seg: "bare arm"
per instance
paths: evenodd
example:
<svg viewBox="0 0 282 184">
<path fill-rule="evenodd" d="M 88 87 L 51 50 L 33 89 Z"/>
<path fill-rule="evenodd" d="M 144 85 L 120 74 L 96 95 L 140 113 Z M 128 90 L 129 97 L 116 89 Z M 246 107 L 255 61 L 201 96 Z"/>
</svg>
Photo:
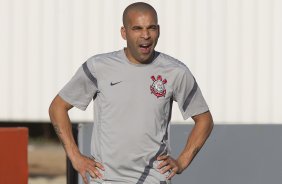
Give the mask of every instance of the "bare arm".
<svg viewBox="0 0 282 184">
<path fill-rule="evenodd" d="M 66 152 L 69 158 L 71 158 L 75 157 L 75 155 L 79 154 L 79 151 L 72 134 L 71 123 L 68 114 L 68 110 L 70 110 L 73 106 L 64 101 L 60 96 L 56 96 L 54 100 L 52 102 L 49 109 L 49 115 L 52 123 L 54 127 L 56 133 L 61 141 Z"/>
<path fill-rule="evenodd" d="M 86 172 L 88 172 L 92 177 L 96 177 L 102 178 L 102 177 L 101 173 L 95 168 L 97 167 L 103 170 L 104 170 L 103 166 L 99 163 L 94 161 L 94 160 L 84 156 L 81 154 L 77 146 L 73 137 L 70 119 L 68 113 L 68 112 L 73 106 L 64 101 L 61 97 L 57 95 L 52 102 L 50 106 L 49 111 L 50 118 L 56 132 L 56 133 L 61 141 L 66 152 L 71 161 L 73 166 L 81 175 L 82 176 L 85 183 L 88 183 L 86 176 Z"/>
<path fill-rule="evenodd" d="M 159 166 L 160 170 L 162 167 L 162 173 L 164 173 L 171 169 L 173 171 L 168 177 L 168 179 L 172 178 L 175 174 L 179 174 L 183 172 L 191 163 L 194 158 L 202 147 L 209 136 L 213 128 L 213 120 L 210 112 L 208 110 L 208 112 L 198 115 L 192 117 L 192 118 L 195 122 L 195 124 L 189 136 L 185 147 L 179 156 L 176 160 L 167 155 L 165 155 L 158 157 L 158 160 L 163 160 L 163 161 Z"/>
<path fill-rule="evenodd" d="M 192 118 L 195 122 L 195 124 L 188 138 L 186 145 L 184 149 L 180 155 L 177 160 L 179 163 L 180 168 L 179 169 L 178 173 L 180 173 L 189 166 L 194 158 L 200 150 L 206 141 L 210 134 L 213 128 L 213 120 L 211 115 L 210 112 L 207 112 L 193 117 Z"/>
</svg>

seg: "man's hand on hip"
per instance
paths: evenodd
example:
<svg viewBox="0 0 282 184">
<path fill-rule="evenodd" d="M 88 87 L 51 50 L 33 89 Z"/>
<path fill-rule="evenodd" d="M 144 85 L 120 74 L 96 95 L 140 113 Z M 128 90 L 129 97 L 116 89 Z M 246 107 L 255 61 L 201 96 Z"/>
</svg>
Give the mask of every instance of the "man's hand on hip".
<svg viewBox="0 0 282 184">
<path fill-rule="evenodd" d="M 168 181 L 169 180 L 176 174 L 180 174 L 184 169 L 184 168 L 181 163 L 177 160 L 168 155 L 162 155 L 158 157 L 157 156 L 157 160 L 162 162 L 158 165 L 157 169 L 158 168 L 162 174 L 167 173 L 165 172 L 170 172 L 170 173 L 167 177 Z"/>
<path fill-rule="evenodd" d="M 77 170 L 82 177 L 85 184 L 88 184 L 88 179 L 87 181 L 86 173 L 88 172 L 92 178 L 98 178 L 102 179 L 103 177 L 99 170 L 98 171 L 98 167 L 99 169 L 104 171 L 105 170 L 102 164 L 98 162 L 91 158 L 85 156 L 81 154 L 77 156 L 72 160 L 72 164 L 75 170 Z"/>
</svg>

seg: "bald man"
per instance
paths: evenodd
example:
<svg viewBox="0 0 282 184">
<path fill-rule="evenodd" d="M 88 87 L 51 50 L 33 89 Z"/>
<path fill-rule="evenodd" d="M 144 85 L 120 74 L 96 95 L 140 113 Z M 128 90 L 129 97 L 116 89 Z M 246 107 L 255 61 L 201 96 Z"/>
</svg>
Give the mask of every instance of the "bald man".
<svg viewBox="0 0 282 184">
<path fill-rule="evenodd" d="M 81 175 L 85 183 L 88 183 L 86 173 L 91 174 L 90 184 L 170 184 L 173 177 L 187 168 L 205 142 L 213 128 L 213 122 L 211 114 L 198 85 L 190 71 L 181 61 L 155 50 L 160 33 L 158 22 L 157 13 L 153 7 L 145 3 L 135 3 L 128 6 L 123 13 L 123 26 L 120 34 L 127 44 L 126 48 L 110 53 L 96 55 L 88 59 L 77 71 L 73 77 L 62 89 L 52 102 L 49 110 L 50 118 L 57 133 L 73 166 Z M 84 111 L 93 98 L 94 102 L 94 122 L 91 146 L 91 159 L 81 154 L 74 140 L 71 129 L 71 123 L 67 112 L 74 106 Z M 192 118 L 196 124 L 187 139 L 187 144 L 177 159 L 170 156 L 169 136 L 168 132 L 171 118 L 173 101 L 177 102 L 184 119 Z"/>
</svg>

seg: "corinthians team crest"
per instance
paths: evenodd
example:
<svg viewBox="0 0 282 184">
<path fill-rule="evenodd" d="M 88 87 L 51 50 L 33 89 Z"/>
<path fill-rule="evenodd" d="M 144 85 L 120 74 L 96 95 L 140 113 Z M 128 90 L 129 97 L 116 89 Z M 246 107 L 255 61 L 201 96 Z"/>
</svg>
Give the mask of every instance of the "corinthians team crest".
<svg viewBox="0 0 282 184">
<path fill-rule="evenodd" d="M 152 93 L 156 96 L 158 97 L 156 98 L 163 97 L 161 96 L 165 97 L 166 91 L 164 84 L 168 83 L 167 82 L 167 80 L 166 79 L 162 79 L 162 76 L 160 75 L 158 75 L 156 80 L 155 76 L 151 76 L 152 81 L 153 79 L 153 83 L 150 87 L 151 93 Z"/>
</svg>

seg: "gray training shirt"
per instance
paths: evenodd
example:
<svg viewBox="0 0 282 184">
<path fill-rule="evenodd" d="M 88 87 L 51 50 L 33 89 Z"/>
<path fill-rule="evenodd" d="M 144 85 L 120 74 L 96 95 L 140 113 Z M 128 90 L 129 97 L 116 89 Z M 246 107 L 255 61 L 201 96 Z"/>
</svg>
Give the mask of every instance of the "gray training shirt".
<svg viewBox="0 0 282 184">
<path fill-rule="evenodd" d="M 184 119 L 206 112 L 209 110 L 200 90 L 194 78 L 188 68 L 181 62 L 163 53 L 155 52 L 155 59 L 149 64 L 133 64 L 127 58 L 123 49 L 119 51 L 94 56 L 89 59 L 81 66 L 73 77 L 64 87 L 59 93 L 60 97 L 70 104 L 80 109 L 85 110 L 93 98 L 94 100 L 94 124 L 91 147 L 91 155 L 105 167 L 105 171 L 101 171 L 104 177 L 104 180 L 94 179 L 90 180 L 92 184 L 100 183 L 115 184 L 168 184 L 171 182 L 165 179 L 169 173 L 161 174 L 157 169 L 157 156 L 164 154 L 170 154 L 169 139 L 168 133 L 173 100 L 177 102 Z"/>
</svg>

